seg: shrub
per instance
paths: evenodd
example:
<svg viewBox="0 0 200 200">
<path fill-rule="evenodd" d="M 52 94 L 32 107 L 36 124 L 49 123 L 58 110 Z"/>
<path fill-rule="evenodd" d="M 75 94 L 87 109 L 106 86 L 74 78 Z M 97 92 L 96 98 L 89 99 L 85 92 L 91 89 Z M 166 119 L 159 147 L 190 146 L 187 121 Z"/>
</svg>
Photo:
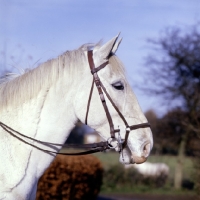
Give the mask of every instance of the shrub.
<svg viewBox="0 0 200 200">
<path fill-rule="evenodd" d="M 90 155 L 84 156 L 67 156 L 57 155 L 55 159 L 50 166 L 45 172 L 38 182 L 38 188 L 36 198 L 38 200 L 50 200 L 48 199 L 55 200 L 59 199 L 66 200 L 80 200 L 89 199 L 91 200 L 96 198 L 100 190 L 101 184 L 102 184 L 103 168 L 99 160 L 95 157 Z"/>
</svg>

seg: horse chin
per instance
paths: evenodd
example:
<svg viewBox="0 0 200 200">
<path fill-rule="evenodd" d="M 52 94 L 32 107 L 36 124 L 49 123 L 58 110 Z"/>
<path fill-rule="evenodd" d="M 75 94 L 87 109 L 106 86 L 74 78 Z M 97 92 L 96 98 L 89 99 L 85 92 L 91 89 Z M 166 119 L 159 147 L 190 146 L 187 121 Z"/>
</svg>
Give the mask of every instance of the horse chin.
<svg viewBox="0 0 200 200">
<path fill-rule="evenodd" d="M 136 154 L 133 153 L 128 151 L 129 150 L 124 149 L 120 154 L 119 162 L 121 162 L 123 164 L 136 164 L 134 163 L 139 164 L 144 163 L 147 159 L 147 157 L 141 156 L 141 157 L 136 155 Z"/>
<path fill-rule="evenodd" d="M 130 158 L 123 155 L 122 157 L 122 153 L 120 153 L 119 162 L 126 165 L 131 164 L 132 164 L 131 161 L 131 159 Z"/>
<path fill-rule="evenodd" d="M 133 161 L 131 157 L 131 155 L 128 149 L 123 149 L 122 152 L 120 152 L 119 162 L 126 165 L 127 164 L 132 164 L 135 163 L 131 161 Z"/>
</svg>

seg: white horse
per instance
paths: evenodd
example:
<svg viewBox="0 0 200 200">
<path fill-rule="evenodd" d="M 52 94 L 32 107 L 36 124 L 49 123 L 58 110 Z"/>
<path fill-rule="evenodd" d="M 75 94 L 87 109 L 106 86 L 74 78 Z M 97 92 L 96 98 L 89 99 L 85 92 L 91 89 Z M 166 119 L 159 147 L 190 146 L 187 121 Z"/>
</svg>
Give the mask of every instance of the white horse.
<svg viewBox="0 0 200 200">
<path fill-rule="evenodd" d="M 129 168 L 133 167 L 134 168 L 141 174 L 146 177 L 157 177 L 161 176 L 166 177 L 169 175 L 169 166 L 167 164 L 163 163 L 154 163 L 146 162 L 141 164 L 125 165 L 125 168 Z"/>
<path fill-rule="evenodd" d="M 133 124 L 138 124 L 147 122 L 129 85 L 127 82 L 122 64 L 116 56 L 115 53 L 120 42 L 117 42 L 118 36 L 101 46 L 99 45 L 84 45 L 77 50 L 72 51 L 68 51 L 54 59 L 47 61 L 36 68 L 28 71 L 21 75 L 10 80 L 5 81 L 0 84 L 0 121 L 15 130 L 28 136 L 42 141 L 58 143 L 64 143 L 70 132 L 78 120 L 84 122 L 88 98 L 93 78 L 90 72 L 87 56 L 89 50 L 93 49 L 93 58 L 96 68 L 107 61 L 106 67 L 99 71 L 98 75 L 110 96 L 124 116 L 128 123 Z M 55 154 L 49 154 L 23 142 L 22 140 L 18 139 L 0 127 L 0 199 L 16 200 L 29 199 L 35 199 L 38 180 L 45 170 L 54 159 Z M 141 128 L 130 132 L 127 144 L 120 154 L 120 161 L 124 163 L 138 163 L 145 162 L 149 154 L 153 144 L 152 134 L 150 128 Z M 103 108 L 96 88 L 95 88 L 91 99 L 90 108 L 87 121 L 89 126 L 93 127 L 106 141 L 110 137 L 109 130 L 109 124 Z M 106 96 L 106 101 L 115 127 L 120 129 L 122 140 L 125 136 L 125 126 L 122 120 Z M 52 150 L 52 146 L 41 144 L 27 138 L 22 139 L 43 149 Z M 55 151 L 59 151 L 58 147 Z"/>
</svg>

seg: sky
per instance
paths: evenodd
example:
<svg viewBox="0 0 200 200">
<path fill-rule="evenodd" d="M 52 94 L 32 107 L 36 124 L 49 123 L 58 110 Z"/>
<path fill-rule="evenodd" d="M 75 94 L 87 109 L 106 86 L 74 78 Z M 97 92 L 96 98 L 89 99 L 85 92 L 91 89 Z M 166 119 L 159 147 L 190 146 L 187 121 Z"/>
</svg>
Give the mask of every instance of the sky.
<svg viewBox="0 0 200 200">
<path fill-rule="evenodd" d="M 86 43 L 95 43 L 102 39 L 104 43 L 109 40 L 121 32 L 122 42 L 117 52 L 117 56 L 121 59 L 126 68 L 128 78 L 144 112 L 150 109 L 154 109 L 159 114 L 164 114 L 169 107 L 163 106 L 159 97 L 147 95 L 136 86 L 144 78 L 143 73 L 145 57 L 149 54 L 150 50 L 147 43 L 147 39 L 151 38 L 156 39 L 165 28 L 171 26 L 178 26 L 184 28 L 194 24 L 200 20 L 200 0 L 194 0 L 121 0 L 33 0 L 0 0 L 0 64 L 1 70 L 17 68 L 22 68 L 35 67 L 40 63 L 57 56 L 67 50 L 73 50 Z"/>
</svg>

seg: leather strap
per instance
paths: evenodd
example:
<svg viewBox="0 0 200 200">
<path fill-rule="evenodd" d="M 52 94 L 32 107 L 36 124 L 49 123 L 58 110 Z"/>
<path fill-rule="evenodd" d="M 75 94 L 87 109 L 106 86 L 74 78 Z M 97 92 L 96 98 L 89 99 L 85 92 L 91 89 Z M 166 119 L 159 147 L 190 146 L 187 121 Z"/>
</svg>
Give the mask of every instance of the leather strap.
<svg viewBox="0 0 200 200">
<path fill-rule="evenodd" d="M 135 125 L 129 126 L 125 118 L 113 101 L 112 99 L 106 90 L 106 89 L 100 80 L 98 76 L 97 72 L 105 67 L 108 63 L 108 61 L 99 66 L 100 67 L 95 68 L 95 65 L 93 59 L 93 51 L 88 51 L 88 60 L 91 71 L 92 74 L 94 78 L 93 80 L 95 83 L 101 100 L 107 117 L 109 124 L 110 128 L 110 132 L 111 138 L 115 138 L 115 133 L 121 131 L 118 129 L 114 129 L 114 127 L 111 115 L 110 114 L 107 106 L 106 103 L 104 95 L 105 92 L 106 95 L 107 97 L 123 121 L 126 127 L 126 130 L 125 139 L 122 146 L 123 146 L 123 148 L 127 145 L 128 137 L 131 130 L 134 130 L 140 128 L 145 128 L 150 127 L 150 124 L 148 123 L 143 123 Z M 89 109 L 89 105 L 91 100 L 92 95 L 91 94 L 93 90 L 93 87 L 90 92 L 90 94 L 88 102 L 86 118 L 87 118 Z M 104 93 L 102 92 L 104 91 Z"/>
<path fill-rule="evenodd" d="M 107 106 L 105 98 L 102 90 L 101 83 L 101 82 L 98 76 L 97 72 L 101 69 L 105 67 L 108 63 L 108 61 L 104 63 L 97 68 L 96 69 L 94 64 L 93 57 L 93 51 L 88 51 L 88 58 L 89 64 L 91 71 L 91 72 L 93 75 L 93 79 L 97 88 L 101 101 L 103 106 L 109 123 L 110 131 L 111 138 L 115 138 L 114 132 L 115 133 L 113 122 Z M 88 102 L 92 101 L 91 100 L 90 98 Z M 87 112 L 88 114 L 88 110 L 87 108 Z"/>
<path fill-rule="evenodd" d="M 92 96 L 94 85 L 94 79 L 93 77 L 92 85 L 90 91 L 88 102 L 87 107 L 86 115 L 85 119 L 85 123 L 87 126 L 87 121 L 89 112 L 90 104 Z"/>
<path fill-rule="evenodd" d="M 105 151 L 105 150 L 110 149 L 111 146 L 109 145 L 107 141 L 106 142 L 102 142 L 96 143 L 79 145 L 75 144 L 62 144 L 46 142 L 27 136 L 13 129 L 5 124 L 1 122 L 0 121 L 0 126 L 7 132 L 11 135 L 24 143 L 33 147 L 44 152 L 52 154 L 71 155 L 82 155 L 91 154 L 93 153 Z M 63 153 L 58 152 L 44 149 L 37 146 L 36 145 L 25 140 L 22 138 L 25 138 L 37 143 L 47 146 L 55 150 L 58 150 L 58 147 L 75 148 L 86 149 L 90 149 L 88 150 L 83 152 L 67 153 L 63 152 Z"/>
</svg>

